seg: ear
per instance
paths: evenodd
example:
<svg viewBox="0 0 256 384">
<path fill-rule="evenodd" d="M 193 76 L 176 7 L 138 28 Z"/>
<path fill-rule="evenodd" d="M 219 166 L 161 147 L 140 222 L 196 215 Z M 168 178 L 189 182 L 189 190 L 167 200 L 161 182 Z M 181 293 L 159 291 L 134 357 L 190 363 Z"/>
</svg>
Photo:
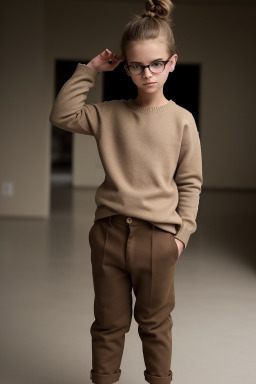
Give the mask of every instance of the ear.
<svg viewBox="0 0 256 384">
<path fill-rule="evenodd" d="M 177 64 L 178 56 L 179 55 L 175 54 L 170 58 L 170 68 L 169 72 L 173 72 L 175 68 L 176 62 Z"/>
</svg>

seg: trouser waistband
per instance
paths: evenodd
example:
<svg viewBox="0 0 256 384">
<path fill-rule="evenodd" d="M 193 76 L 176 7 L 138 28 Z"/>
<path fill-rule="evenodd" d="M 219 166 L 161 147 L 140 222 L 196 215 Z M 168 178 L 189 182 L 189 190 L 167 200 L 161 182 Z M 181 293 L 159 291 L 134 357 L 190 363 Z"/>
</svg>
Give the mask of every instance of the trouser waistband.
<svg viewBox="0 0 256 384">
<path fill-rule="evenodd" d="M 154 229 L 154 225 L 147 221 L 143 219 L 135 218 L 137 217 L 128 216 L 120 214 L 118 214 L 116 215 L 109 216 L 107 217 L 102 219 L 100 219 L 108 222 L 110 226 L 116 223 L 124 225 L 149 225 L 153 227 Z"/>
</svg>

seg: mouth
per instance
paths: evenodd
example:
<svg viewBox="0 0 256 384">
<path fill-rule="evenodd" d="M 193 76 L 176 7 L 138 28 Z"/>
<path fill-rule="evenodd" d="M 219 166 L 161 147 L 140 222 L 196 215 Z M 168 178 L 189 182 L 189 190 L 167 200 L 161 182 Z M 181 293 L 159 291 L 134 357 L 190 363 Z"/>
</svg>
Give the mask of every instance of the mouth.
<svg viewBox="0 0 256 384">
<path fill-rule="evenodd" d="M 142 85 L 147 85 L 148 86 L 156 84 L 156 82 L 147 82 L 149 83 L 145 83 Z"/>
</svg>

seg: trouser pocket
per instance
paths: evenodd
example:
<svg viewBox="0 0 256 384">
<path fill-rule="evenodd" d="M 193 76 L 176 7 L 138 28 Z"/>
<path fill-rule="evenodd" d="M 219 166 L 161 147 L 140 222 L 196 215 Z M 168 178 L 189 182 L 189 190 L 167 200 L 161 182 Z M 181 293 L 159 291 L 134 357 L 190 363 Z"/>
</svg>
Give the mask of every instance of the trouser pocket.
<svg viewBox="0 0 256 384">
<path fill-rule="evenodd" d="M 159 231 L 163 237 L 162 241 L 165 242 L 165 240 L 170 247 L 169 249 L 173 255 L 174 259 L 174 261 L 177 261 L 179 256 L 179 249 L 175 240 L 174 235 L 170 232 L 164 230 L 164 229 L 157 227 L 155 227 L 155 230 Z M 161 242 L 160 243 L 161 245 Z"/>
<path fill-rule="evenodd" d="M 176 241 L 173 234 L 169 232 L 170 238 L 171 236 L 171 240 L 173 244 L 173 246 L 174 246 L 176 250 L 176 255 L 178 260 L 179 254 L 179 249 L 177 245 Z"/>
</svg>

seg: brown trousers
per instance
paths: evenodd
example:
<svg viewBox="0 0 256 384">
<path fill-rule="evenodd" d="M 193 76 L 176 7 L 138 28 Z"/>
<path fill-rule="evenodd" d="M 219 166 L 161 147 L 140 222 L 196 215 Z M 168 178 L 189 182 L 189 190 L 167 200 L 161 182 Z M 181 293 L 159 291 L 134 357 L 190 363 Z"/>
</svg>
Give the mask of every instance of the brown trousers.
<svg viewBox="0 0 256 384">
<path fill-rule="evenodd" d="M 138 325 L 138 332 L 142 342 L 143 354 L 146 369 L 144 372 L 145 380 L 152 384 L 169 384 L 172 379 L 172 373 L 170 369 L 172 352 L 172 318 L 170 313 L 175 307 L 174 278 L 179 251 L 173 235 L 141 219 L 120 215 L 116 215 L 98 220 L 92 226 L 89 233 L 89 241 L 91 249 L 91 261 L 95 296 L 94 301 L 94 313 L 95 319 L 90 330 L 92 338 L 92 369 L 89 376 L 92 382 L 98 384 L 110 384 L 118 381 L 121 374 L 120 366 L 125 342 L 125 334 L 129 331 L 132 318 L 132 287 L 136 300 L 134 308 L 134 317 Z"/>
</svg>

